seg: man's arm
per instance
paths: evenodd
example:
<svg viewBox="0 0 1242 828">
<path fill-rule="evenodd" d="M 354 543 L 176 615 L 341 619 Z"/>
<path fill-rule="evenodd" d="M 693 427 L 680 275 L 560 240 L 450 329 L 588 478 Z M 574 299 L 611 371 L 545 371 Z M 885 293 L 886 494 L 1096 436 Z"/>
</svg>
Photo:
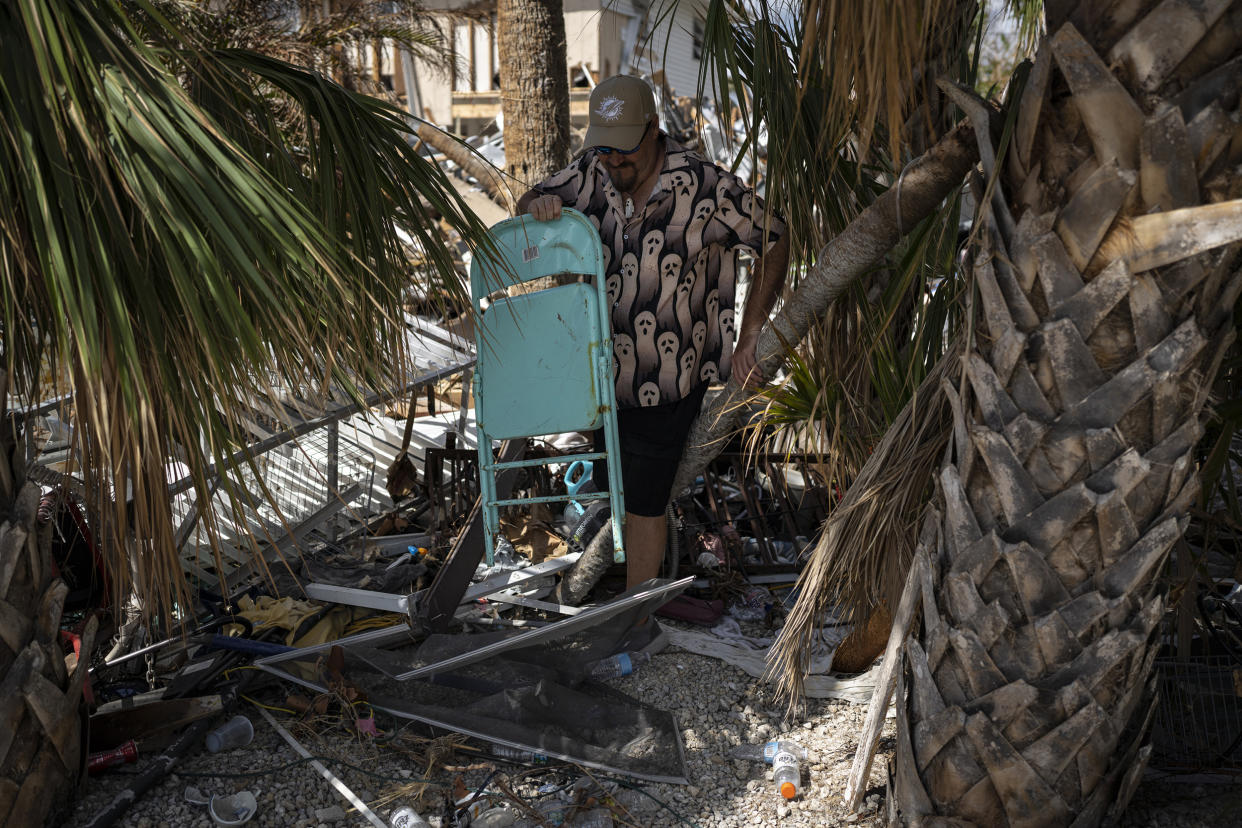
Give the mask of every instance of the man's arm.
<svg viewBox="0 0 1242 828">
<path fill-rule="evenodd" d="M 732 360 L 732 375 L 740 384 L 756 388 L 765 379 L 756 361 L 756 349 L 759 335 L 769 316 L 786 279 L 790 246 L 788 229 L 785 231 L 756 264 L 747 297 L 742 321 Z"/>
<path fill-rule="evenodd" d="M 517 202 L 517 211 L 519 215 L 528 213 L 538 221 L 551 221 L 560 217 L 563 202 L 560 197 L 543 193 L 534 189 L 530 189 Z"/>
</svg>

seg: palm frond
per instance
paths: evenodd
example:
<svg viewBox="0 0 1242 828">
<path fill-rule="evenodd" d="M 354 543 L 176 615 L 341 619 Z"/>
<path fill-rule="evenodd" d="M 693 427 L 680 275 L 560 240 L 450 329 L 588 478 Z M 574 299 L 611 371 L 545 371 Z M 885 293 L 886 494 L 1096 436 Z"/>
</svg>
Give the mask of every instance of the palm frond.
<svg viewBox="0 0 1242 828">
<path fill-rule="evenodd" d="M 884 125 L 891 158 L 902 157 L 900 128 L 919 99 L 929 96 L 925 86 L 941 65 L 946 68 L 954 65 L 973 14 L 975 4 L 941 0 L 912 4 L 871 3 L 866 0 L 808 0 L 803 9 L 803 32 L 799 42 L 799 66 L 805 73 L 812 73 L 824 89 L 826 118 L 833 123 L 854 123 L 859 145 L 867 149 L 878 126 Z"/>
<path fill-rule="evenodd" d="M 128 585 L 132 569 L 149 604 L 169 610 L 185 586 L 171 530 L 166 461 L 176 456 L 189 467 L 200 504 L 210 502 L 210 478 L 247 439 L 236 416 L 249 402 L 271 394 L 273 376 L 317 394 L 358 394 L 358 385 L 382 387 L 405 373 L 401 299 L 413 273 L 393 227 L 395 221 L 420 240 L 437 273 L 453 272 L 431 228 L 436 213 L 473 240 L 483 231 L 440 173 L 411 152 L 404 116 L 387 105 L 350 93 L 314 74 L 253 53 L 202 48 L 153 4 L 78 3 L 67 0 L 19 0 L 0 6 L 0 273 L 3 277 L 3 361 L 20 399 L 38 399 L 50 378 L 66 378 L 74 394 L 77 450 L 83 482 L 116 585 Z M 258 85 L 276 87 L 305 111 L 309 143 L 297 147 L 281 133 Z"/>
<path fill-rule="evenodd" d="M 759 184 L 766 198 L 789 222 L 795 260 L 807 261 L 883 189 L 878 180 L 884 169 L 860 162 L 852 121 L 835 117 L 818 66 L 802 66 L 798 61 L 801 32 L 797 18 L 774 14 L 765 3 L 754 10 L 738 0 L 712 0 L 707 9 L 704 30 L 704 59 L 700 87 L 717 95 L 716 111 L 728 114 L 735 106 L 745 128 L 744 143 L 765 157 L 765 175 Z"/>
<path fill-rule="evenodd" d="M 918 521 L 929 497 L 935 470 L 939 465 L 952 430 L 952 412 L 946 396 L 940 391 L 941 382 L 955 382 L 959 369 L 960 345 L 956 345 L 939 361 L 895 419 L 829 517 L 796 587 L 800 596 L 778 636 L 769 658 L 768 675 L 777 682 L 777 692 L 792 706 L 801 698 L 810 652 L 824 612 L 832 607 L 847 623 L 865 618 L 864 613 L 882 599 L 893 605 L 912 556 Z"/>
</svg>

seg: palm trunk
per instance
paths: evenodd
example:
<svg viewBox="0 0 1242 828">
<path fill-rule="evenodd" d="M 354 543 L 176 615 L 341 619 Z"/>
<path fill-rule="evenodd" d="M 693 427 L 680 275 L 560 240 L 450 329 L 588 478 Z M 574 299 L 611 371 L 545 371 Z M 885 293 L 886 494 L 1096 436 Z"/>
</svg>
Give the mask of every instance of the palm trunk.
<svg viewBox="0 0 1242 828">
<path fill-rule="evenodd" d="M 67 669 L 58 638 L 61 610 L 68 588 L 54 573 L 50 553 L 51 530 L 38 522 L 39 487 L 25 479 L 24 448 L 16 423 L 6 418 L 0 430 L 0 573 L 0 824 L 12 828 L 35 828 L 69 805 L 85 760 L 81 698 L 90 658 L 84 656 L 71 672 Z M 92 617 L 83 635 L 82 653 L 90 653 L 97 623 Z M 8 386 L 0 376 L 0 395 Z"/>
<path fill-rule="evenodd" d="M 420 140 L 442 153 L 478 181 L 486 194 L 499 206 L 512 213 L 516 202 L 511 189 L 497 170 L 458 139 L 425 122 L 418 124 L 417 135 Z"/>
<path fill-rule="evenodd" d="M 892 801 L 904 822 L 932 824 L 945 817 L 982 825 L 1097 825 L 1123 811 L 1150 753 L 1147 734 L 1155 702 L 1153 667 L 1166 606 L 1159 574 L 1198 489 L 1194 455 L 1205 399 L 1224 348 L 1233 338 L 1228 316 L 1241 284 L 1236 246 L 1204 252 L 1242 237 L 1242 204 L 1202 206 L 1206 201 L 1237 196 L 1236 160 L 1223 158 L 1237 86 L 1217 86 L 1206 72 L 1238 53 L 1242 38 L 1220 3 L 1165 2 L 1089 20 L 1090 7 L 1072 23 L 1053 18 L 1023 93 L 1012 144 L 998 163 L 989 143 L 980 145 L 986 173 L 1002 164 L 974 261 L 982 316 L 956 393 L 951 394 L 955 417 L 953 456 L 940 475 L 935 540 L 920 547 L 930 563 L 930 578 L 912 586 L 923 598 L 922 629 L 903 649 Z"/>
<path fill-rule="evenodd" d="M 500 80 L 504 126 L 504 146 L 507 177 L 519 194 L 566 165 L 570 154 L 568 73 L 563 4 L 560 0 L 497 0 L 497 15 L 499 64 L 502 68 Z M 559 280 L 554 277 L 544 277 L 510 287 L 510 294 L 531 292 L 554 286 Z"/>
<path fill-rule="evenodd" d="M 498 42 L 506 165 L 508 176 L 528 187 L 563 167 L 569 160 L 569 90 L 563 5 L 561 0 L 499 0 L 497 7 Z"/>
</svg>

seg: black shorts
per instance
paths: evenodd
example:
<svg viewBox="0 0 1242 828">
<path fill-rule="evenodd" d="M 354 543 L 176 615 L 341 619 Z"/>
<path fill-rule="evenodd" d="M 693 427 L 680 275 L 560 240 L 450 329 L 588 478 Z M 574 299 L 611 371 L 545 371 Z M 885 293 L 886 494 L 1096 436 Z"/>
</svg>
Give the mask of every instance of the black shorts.
<svg viewBox="0 0 1242 828">
<path fill-rule="evenodd" d="M 619 409 L 618 416 L 621 468 L 626 512 L 640 516 L 655 517 L 664 515 L 670 496 L 673 482 L 690 429 L 701 408 L 707 386 L 704 382 L 679 401 L 659 406 Z M 601 489 L 607 485 L 607 467 L 604 461 L 596 460 L 594 466 L 592 478 Z M 596 451 L 604 451 L 603 429 L 593 432 Z"/>
</svg>

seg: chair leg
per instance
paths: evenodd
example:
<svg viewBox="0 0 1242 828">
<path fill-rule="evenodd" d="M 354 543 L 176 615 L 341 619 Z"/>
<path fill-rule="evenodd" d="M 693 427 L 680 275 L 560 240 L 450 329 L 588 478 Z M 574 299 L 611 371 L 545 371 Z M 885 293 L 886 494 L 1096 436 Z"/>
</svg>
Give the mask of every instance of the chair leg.
<svg viewBox="0 0 1242 828">
<path fill-rule="evenodd" d="M 497 499 L 496 484 L 495 455 L 492 448 L 492 441 L 481 424 L 477 429 L 478 448 L 480 460 L 479 472 L 481 509 L 483 520 L 486 565 L 492 566 L 494 562 L 494 553 L 498 531 L 498 509 L 494 503 Z"/>
</svg>

